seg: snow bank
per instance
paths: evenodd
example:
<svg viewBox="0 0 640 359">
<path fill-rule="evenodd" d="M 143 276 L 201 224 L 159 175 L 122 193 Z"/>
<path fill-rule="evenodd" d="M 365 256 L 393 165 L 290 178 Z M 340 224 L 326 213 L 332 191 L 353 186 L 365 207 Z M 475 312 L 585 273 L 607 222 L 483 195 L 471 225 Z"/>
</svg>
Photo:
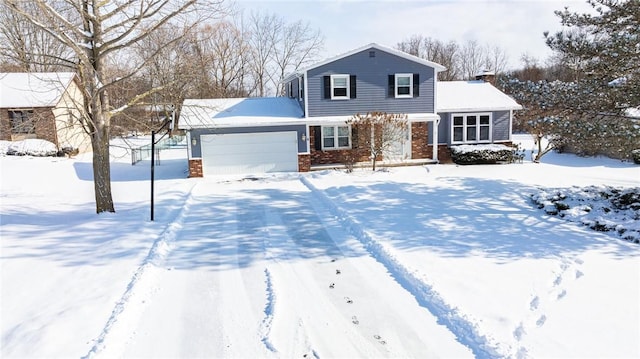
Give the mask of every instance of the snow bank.
<svg viewBox="0 0 640 359">
<path fill-rule="evenodd" d="M 5 153 L 9 155 L 13 155 L 22 156 L 27 155 L 40 157 L 49 156 L 57 156 L 58 150 L 54 144 L 48 141 L 40 139 L 27 139 L 25 140 L 11 142 L 7 148 Z"/>
</svg>

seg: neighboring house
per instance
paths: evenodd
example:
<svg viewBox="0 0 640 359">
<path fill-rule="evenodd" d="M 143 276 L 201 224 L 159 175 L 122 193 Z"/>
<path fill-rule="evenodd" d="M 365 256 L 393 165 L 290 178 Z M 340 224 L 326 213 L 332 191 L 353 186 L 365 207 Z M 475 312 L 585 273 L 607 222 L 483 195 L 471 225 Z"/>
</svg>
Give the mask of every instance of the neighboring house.
<svg viewBox="0 0 640 359">
<path fill-rule="evenodd" d="M 90 150 L 91 146 L 90 138 L 81 126 L 81 122 L 84 118 L 85 114 L 82 94 L 76 82 L 77 78 L 74 73 L 0 73 L 0 140 L 16 141 L 26 139 L 43 139 L 54 143 L 59 149 L 68 148 L 78 149 L 80 153 Z"/>
<path fill-rule="evenodd" d="M 371 44 L 318 63 L 285 77 L 286 96 L 275 98 L 258 98 L 195 100 L 185 100 L 177 127 L 186 130 L 189 141 L 188 152 L 190 177 L 197 177 L 212 174 L 247 173 L 281 171 L 308 171 L 312 168 L 327 165 L 341 165 L 347 157 L 366 162 L 370 154 L 368 149 L 358 145 L 358 136 L 370 136 L 370 133 L 353 128 L 346 123 L 353 115 L 377 111 L 406 115 L 410 125 L 406 137 L 382 155 L 384 161 L 399 161 L 411 163 L 429 163 L 448 158 L 448 146 L 456 144 L 510 142 L 513 111 L 521 108 L 517 103 L 486 81 L 437 82 L 437 73 L 446 69 L 443 66 L 378 44 Z"/>
</svg>

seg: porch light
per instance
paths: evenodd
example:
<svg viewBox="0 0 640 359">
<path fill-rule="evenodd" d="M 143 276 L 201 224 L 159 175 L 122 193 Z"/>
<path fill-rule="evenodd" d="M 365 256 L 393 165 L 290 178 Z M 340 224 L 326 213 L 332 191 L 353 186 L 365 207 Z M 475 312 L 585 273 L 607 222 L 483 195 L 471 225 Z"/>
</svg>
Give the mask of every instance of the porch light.
<svg viewBox="0 0 640 359">
<path fill-rule="evenodd" d="M 196 138 L 192 138 L 191 142 L 192 146 L 196 146 L 197 144 L 197 140 Z"/>
<path fill-rule="evenodd" d="M 305 133 L 304 132 L 301 136 L 301 140 L 304 142 L 306 142 L 306 140 L 307 138 Z"/>
</svg>

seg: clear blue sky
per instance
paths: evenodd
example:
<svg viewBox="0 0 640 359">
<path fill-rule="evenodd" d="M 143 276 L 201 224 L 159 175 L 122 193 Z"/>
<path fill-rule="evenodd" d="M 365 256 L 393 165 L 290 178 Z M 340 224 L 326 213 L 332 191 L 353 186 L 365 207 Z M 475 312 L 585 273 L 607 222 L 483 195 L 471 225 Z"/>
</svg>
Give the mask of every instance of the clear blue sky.
<svg viewBox="0 0 640 359">
<path fill-rule="evenodd" d="M 543 33 L 546 29 L 552 32 L 562 28 L 553 10 L 562 10 L 566 5 L 571 10 L 587 12 L 592 8 L 583 0 L 406 0 L 386 0 L 368 1 L 346 0 L 236 0 L 237 4 L 246 11 L 255 10 L 274 12 L 289 21 L 303 20 L 321 31 L 325 37 L 324 57 L 331 57 L 373 42 L 392 47 L 402 40 L 415 33 L 445 41 L 453 40 L 461 44 L 473 38 L 482 44 L 498 45 L 508 53 L 510 68 L 520 67 L 520 56 L 525 53 L 538 58 L 542 63 L 551 53 L 544 41 Z"/>
</svg>

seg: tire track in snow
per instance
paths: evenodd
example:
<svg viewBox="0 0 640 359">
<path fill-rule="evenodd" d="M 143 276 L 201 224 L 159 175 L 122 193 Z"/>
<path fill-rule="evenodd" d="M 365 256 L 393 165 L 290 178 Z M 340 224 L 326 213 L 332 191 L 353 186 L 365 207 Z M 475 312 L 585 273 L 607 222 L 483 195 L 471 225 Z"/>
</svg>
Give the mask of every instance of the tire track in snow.
<svg viewBox="0 0 640 359">
<path fill-rule="evenodd" d="M 145 304 L 160 276 L 160 267 L 164 262 L 171 250 L 171 244 L 183 227 L 184 219 L 193 201 L 193 192 L 197 182 L 191 188 L 186 196 L 184 205 L 174 219 L 158 237 L 154 242 L 147 255 L 132 277 L 120 299 L 116 304 L 100 335 L 92 340 L 95 344 L 83 358 L 91 358 L 103 354 L 109 357 L 121 357 L 126 343 L 140 318 Z M 103 353 L 108 350 L 108 354 Z"/>
<path fill-rule="evenodd" d="M 325 194 L 314 186 L 306 177 L 301 176 L 300 181 L 311 191 L 313 195 L 324 203 L 333 215 L 337 217 L 344 227 L 362 243 L 371 256 L 383 265 L 401 286 L 411 294 L 421 306 L 425 308 L 437 318 L 438 322 L 446 326 L 455 336 L 459 342 L 469 348 L 476 358 L 505 358 L 509 356 L 495 340 L 480 333 L 479 327 L 456 308 L 452 308 L 433 287 L 420 278 L 416 271 L 409 268 L 403 264 L 392 254 L 392 250 L 388 249 L 369 234 L 359 222 L 338 206 Z"/>
<path fill-rule="evenodd" d="M 272 352 L 276 353 L 277 351 L 271 342 L 269 338 L 274 315 L 275 303 L 276 300 L 271 277 L 271 274 L 267 267 L 264 271 L 265 275 L 265 279 L 266 289 L 267 298 L 264 311 L 265 317 L 262 323 L 262 341 L 268 350 Z"/>
</svg>

